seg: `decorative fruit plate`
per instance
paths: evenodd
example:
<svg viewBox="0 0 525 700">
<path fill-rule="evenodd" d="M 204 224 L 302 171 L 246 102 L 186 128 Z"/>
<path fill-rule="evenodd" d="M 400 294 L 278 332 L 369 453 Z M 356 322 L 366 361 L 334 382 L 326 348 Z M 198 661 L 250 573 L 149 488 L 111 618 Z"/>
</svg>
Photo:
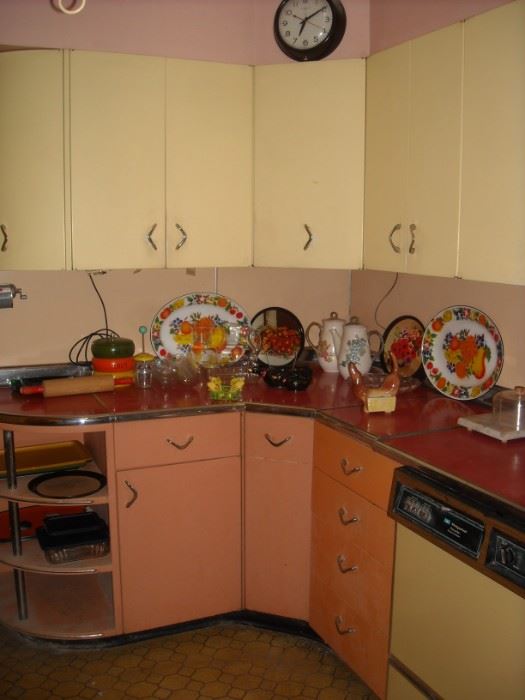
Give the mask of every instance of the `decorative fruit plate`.
<svg viewBox="0 0 525 700">
<path fill-rule="evenodd" d="M 238 360 L 246 353 L 250 328 L 248 316 L 243 308 L 230 298 L 219 294 L 203 292 L 196 292 L 175 298 L 161 307 L 152 322 L 150 335 L 152 346 L 159 358 L 178 358 L 186 356 L 191 352 L 199 354 L 203 351 L 216 353 L 222 364 Z"/>
<path fill-rule="evenodd" d="M 503 342 L 498 329 L 488 315 L 478 309 L 468 306 L 452 306 L 444 309 L 431 320 L 424 332 L 421 355 L 424 369 L 429 380 L 438 391 L 455 399 L 466 400 L 478 398 L 488 391 L 495 385 L 503 367 Z"/>
</svg>

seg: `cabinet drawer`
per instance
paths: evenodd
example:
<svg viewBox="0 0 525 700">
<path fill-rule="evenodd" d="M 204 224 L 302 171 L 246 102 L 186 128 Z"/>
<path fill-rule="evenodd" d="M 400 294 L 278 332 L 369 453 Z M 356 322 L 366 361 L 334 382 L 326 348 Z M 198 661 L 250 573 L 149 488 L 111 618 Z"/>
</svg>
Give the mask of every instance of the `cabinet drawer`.
<svg viewBox="0 0 525 700">
<path fill-rule="evenodd" d="M 240 415 L 236 413 L 221 414 L 160 419 L 122 423 L 115 425 L 115 444 L 116 468 L 121 469 L 145 466 L 169 464 L 240 455 Z"/>
<path fill-rule="evenodd" d="M 344 434 L 320 424 L 316 424 L 314 442 L 314 466 L 344 485 L 383 509 L 387 510 L 393 472 L 400 464 L 376 452 L 366 445 Z"/>
<path fill-rule="evenodd" d="M 343 540 L 347 546 L 357 545 L 368 552 L 376 560 L 391 570 L 393 565 L 394 537 L 395 527 L 394 522 L 381 509 L 329 477 L 318 469 L 313 470 L 312 515 L 323 524 L 323 529 L 328 539 L 338 541 Z"/>
<path fill-rule="evenodd" d="M 263 414 L 248 414 L 246 416 L 245 444 L 247 456 L 284 461 L 311 463 L 313 444 L 313 421 L 308 418 L 304 418 L 288 416 Z"/>
</svg>

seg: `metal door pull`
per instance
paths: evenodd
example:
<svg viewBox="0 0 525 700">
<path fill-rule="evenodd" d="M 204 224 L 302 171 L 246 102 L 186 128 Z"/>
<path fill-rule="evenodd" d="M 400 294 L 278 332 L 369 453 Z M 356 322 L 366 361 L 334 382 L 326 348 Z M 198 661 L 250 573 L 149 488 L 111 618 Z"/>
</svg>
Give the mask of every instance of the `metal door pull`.
<svg viewBox="0 0 525 700">
<path fill-rule="evenodd" d="M 351 572 L 355 572 L 358 571 L 358 566 L 354 565 L 347 567 L 345 565 L 346 561 L 346 557 L 341 554 L 337 556 L 337 562 L 340 572 L 344 574 Z"/>
<path fill-rule="evenodd" d="M 183 450 L 185 449 L 193 442 L 194 438 L 193 436 L 189 436 L 185 443 L 179 444 L 170 438 L 166 438 L 166 442 L 170 445 L 178 449 L 179 450 Z"/>
<path fill-rule="evenodd" d="M 126 480 L 125 480 L 124 484 L 128 487 L 132 494 L 131 500 L 126 503 L 125 506 L 127 508 L 131 507 L 132 504 L 136 501 L 138 497 L 138 493 L 136 489 Z"/>
<path fill-rule="evenodd" d="M 275 447 L 279 447 L 283 445 L 291 440 L 291 436 L 288 436 L 283 439 L 279 441 L 274 441 L 271 436 L 267 433 L 265 433 L 264 437 L 271 445 Z"/>
<path fill-rule="evenodd" d="M 341 459 L 340 465 L 345 475 L 349 475 L 357 473 L 363 470 L 362 466 L 351 467 L 350 468 L 348 459 L 346 457 Z"/>
<path fill-rule="evenodd" d="M 357 516 L 348 517 L 348 510 L 344 507 L 339 508 L 338 512 L 339 518 L 341 523 L 346 526 L 346 525 L 358 523 L 361 519 Z"/>
<path fill-rule="evenodd" d="M 337 630 L 337 632 L 341 635 L 352 634 L 356 632 L 356 628 L 351 627 L 343 628 L 343 620 L 341 616 L 336 616 L 335 621 L 335 626 Z"/>
</svg>

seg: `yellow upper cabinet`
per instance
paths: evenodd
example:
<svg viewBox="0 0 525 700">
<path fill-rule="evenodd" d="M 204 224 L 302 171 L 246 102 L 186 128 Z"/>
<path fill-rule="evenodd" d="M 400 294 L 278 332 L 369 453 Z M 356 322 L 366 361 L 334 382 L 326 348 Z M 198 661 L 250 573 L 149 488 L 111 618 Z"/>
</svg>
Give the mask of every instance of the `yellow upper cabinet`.
<svg viewBox="0 0 525 700">
<path fill-rule="evenodd" d="M 166 134 L 167 212 L 167 267 L 248 266 L 252 261 L 252 168 L 253 88 L 252 67 L 171 59 L 167 63 L 167 130 Z"/>
<path fill-rule="evenodd" d="M 63 60 L 62 51 L 20 51 L 0 53 L 0 269 L 55 270 L 66 268 L 66 237 L 64 179 L 64 139 Z"/>
<path fill-rule="evenodd" d="M 165 263 L 165 98 L 165 59 L 156 57 L 75 51 L 70 56 L 71 162 L 71 194 L 73 267 L 77 269 L 163 267 Z"/>
<path fill-rule="evenodd" d="M 365 268 L 433 275 L 452 276 L 456 273 L 459 197 L 461 118 L 462 46 L 462 24 L 456 24 L 371 56 L 367 64 L 367 96 L 364 261 Z"/>
<path fill-rule="evenodd" d="M 331 268 L 360 268 L 362 263 L 362 236 L 364 157 L 364 113 L 365 61 L 360 59 L 290 64 L 255 67 L 255 213 L 254 262 L 256 266 Z"/>
<path fill-rule="evenodd" d="M 525 284 L 525 1 L 521 1 L 508 4 L 467 21 L 465 27 L 464 135 L 463 146 L 462 195 L 458 275 L 467 279 Z"/>
</svg>

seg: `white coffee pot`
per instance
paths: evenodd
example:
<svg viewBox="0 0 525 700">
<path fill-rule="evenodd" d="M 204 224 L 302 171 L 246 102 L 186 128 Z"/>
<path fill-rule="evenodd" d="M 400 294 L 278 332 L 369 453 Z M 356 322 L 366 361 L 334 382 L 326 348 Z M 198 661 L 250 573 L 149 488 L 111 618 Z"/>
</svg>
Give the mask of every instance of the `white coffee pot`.
<svg viewBox="0 0 525 700">
<path fill-rule="evenodd" d="M 315 321 L 309 324 L 305 332 L 307 344 L 316 351 L 320 367 L 326 372 L 338 373 L 338 357 L 343 328 L 345 324 L 344 320 L 339 318 L 336 312 L 331 312 L 329 318 L 323 319 L 321 323 Z M 312 339 L 312 332 L 317 328 L 317 339 L 315 342 L 315 332 Z"/>
<path fill-rule="evenodd" d="M 383 339 L 380 333 L 374 330 L 368 331 L 365 326 L 355 322 L 356 319 L 352 318 L 349 323 L 344 325 L 339 347 L 338 358 L 338 368 L 339 372 L 343 378 L 348 379 L 349 375 L 348 365 L 352 362 L 363 375 L 368 373 L 372 365 L 373 360 L 373 356 L 370 344 L 370 339 L 375 336 L 379 339 L 379 346 L 377 350 L 374 354 L 380 354 L 383 349 Z"/>
</svg>

